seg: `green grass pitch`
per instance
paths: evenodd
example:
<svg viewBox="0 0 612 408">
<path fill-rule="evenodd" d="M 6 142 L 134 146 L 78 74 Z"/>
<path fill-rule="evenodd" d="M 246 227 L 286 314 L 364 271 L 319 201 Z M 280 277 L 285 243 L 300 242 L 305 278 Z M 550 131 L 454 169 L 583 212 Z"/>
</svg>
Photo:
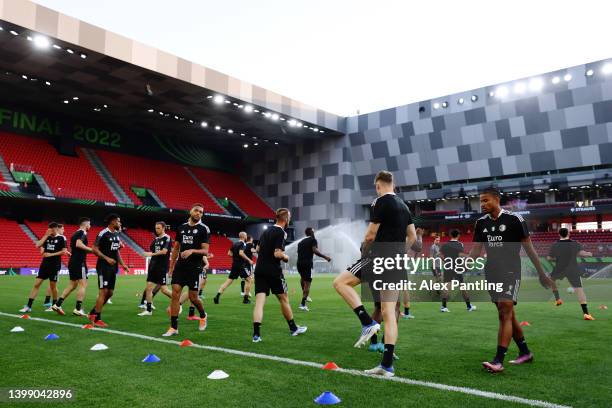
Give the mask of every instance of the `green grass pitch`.
<svg viewBox="0 0 612 408">
<path fill-rule="evenodd" d="M 208 350 L 190 348 L 108 333 L 4 316 L 0 316 L 0 388 L 71 388 L 76 399 L 60 406 L 97 407 L 170 407 L 174 406 L 239 407 L 302 407 L 315 405 L 313 399 L 325 390 L 334 392 L 346 407 L 432 406 L 506 407 L 520 404 L 420 386 L 394 382 Z M 600 310 L 597 303 L 589 305 L 596 321 L 584 321 L 574 296 L 564 292 L 565 305 L 556 308 L 551 302 L 522 302 L 516 307 L 519 320 L 532 323 L 525 330 L 527 341 L 535 356 L 534 364 L 516 367 L 509 366 L 499 375 L 488 374 L 480 366 L 481 361 L 491 358 L 496 347 L 497 315 L 491 302 L 479 302 L 477 312 L 467 313 L 462 302 L 449 303 L 450 314 L 439 313 L 439 303 L 421 302 L 412 305 L 413 320 L 401 320 L 397 351 L 396 376 L 476 389 L 577 407 L 599 407 L 612 405 L 611 310 Z M 212 303 L 212 297 L 225 276 L 211 276 L 205 291 L 205 307 L 209 315 L 209 327 L 203 334 L 197 331 L 195 322 L 185 321 L 186 310 L 180 318 L 178 340 L 189 339 L 195 343 L 319 363 L 334 361 L 341 367 L 362 370 L 379 364 L 380 355 L 352 347 L 360 330 L 357 318 L 332 289 L 330 276 L 314 276 L 311 312 L 297 310 L 300 294 L 298 280 L 293 276 L 288 278 L 290 296 L 297 324 L 309 326 L 304 336 L 291 337 L 275 297 L 268 298 L 262 329 L 263 343 L 252 344 L 251 305 L 242 305 L 237 282 L 228 289 L 217 306 Z M 159 337 L 170 325 L 165 310 L 169 300 L 160 294 L 156 299 L 157 310 L 152 317 L 138 317 L 138 304 L 144 283 L 144 276 L 120 276 L 112 303 L 104 308 L 103 319 L 115 330 Z M 34 278 L 21 276 L 0 277 L 0 312 L 17 314 L 27 299 Z M 85 323 L 85 319 L 68 314 L 63 317 L 43 311 L 44 284 L 31 316 L 74 323 Z M 94 275 L 85 303 L 86 312 L 92 307 L 97 289 Z M 218 381 L 209 380 L 205 377 L 215 369 L 225 370 L 231 377 Z M 159 364 L 145 364 L 140 362 L 150 352 L 162 358 Z M 110 349 L 98 352 L 88 351 L 96 343 L 105 343 Z M 4 406 L 37 407 L 40 403 L 0 403 Z M 63 307 L 71 313 L 75 298 L 73 293 Z M 50 332 L 61 337 L 53 342 L 42 340 Z M 17 324 L 26 330 L 22 333 L 9 333 Z M 510 360 L 517 351 L 513 343 L 507 356 Z M 68 280 L 61 276 L 59 286 L 61 291 Z"/>
</svg>

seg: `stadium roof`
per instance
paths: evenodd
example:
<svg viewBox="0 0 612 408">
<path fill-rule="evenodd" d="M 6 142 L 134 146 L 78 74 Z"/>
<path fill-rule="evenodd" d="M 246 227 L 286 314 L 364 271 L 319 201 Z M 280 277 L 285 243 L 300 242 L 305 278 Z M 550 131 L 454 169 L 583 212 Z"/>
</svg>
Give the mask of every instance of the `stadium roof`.
<svg viewBox="0 0 612 408">
<path fill-rule="evenodd" d="M 344 132 L 345 119 L 189 61 L 28 1 L 0 1 L 0 83 L 6 91 L 1 93 L 14 104 L 64 115 L 99 118 L 107 123 L 142 132 L 158 131 L 185 137 L 190 141 L 223 150 L 233 150 L 247 139 L 257 138 L 262 143 L 289 143 L 338 135 Z"/>
</svg>

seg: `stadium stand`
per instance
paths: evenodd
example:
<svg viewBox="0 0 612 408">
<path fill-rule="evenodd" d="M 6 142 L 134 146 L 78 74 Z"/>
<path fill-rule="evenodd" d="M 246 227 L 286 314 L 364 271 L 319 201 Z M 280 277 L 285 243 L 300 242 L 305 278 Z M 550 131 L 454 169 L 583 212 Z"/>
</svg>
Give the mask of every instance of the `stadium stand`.
<svg viewBox="0 0 612 408">
<path fill-rule="evenodd" d="M 228 198 L 237 204 L 240 209 L 251 216 L 265 218 L 270 218 L 274 216 L 273 210 L 236 175 L 202 168 L 191 168 L 192 171 L 216 198 Z"/>
<path fill-rule="evenodd" d="M 31 137 L 0 132 L 0 154 L 3 158 L 7 167 L 12 163 L 16 166 L 21 166 L 43 176 L 47 184 L 55 196 L 100 200 L 113 202 L 117 201 L 110 191 L 82 153 L 77 157 L 60 155 L 53 146 L 44 140 Z M 79 148 L 76 153 L 81 153 Z"/>
<path fill-rule="evenodd" d="M 38 267 L 41 262 L 40 250 L 36 248 L 30 237 L 26 235 L 17 222 L 9 219 L 0 218 L 0 229 L 4 235 L 2 252 L 0 254 L 0 267 L 6 268 L 11 267 Z"/>
<path fill-rule="evenodd" d="M 200 188 L 183 167 L 175 163 L 163 162 L 145 158 L 98 150 L 97 154 L 118 183 L 134 203 L 141 203 L 141 201 L 132 190 L 132 187 L 139 187 L 153 190 L 167 207 L 175 209 L 189 209 L 194 202 L 201 202 L 204 206 L 206 212 L 224 214 L 223 209 L 204 191 Z"/>
</svg>

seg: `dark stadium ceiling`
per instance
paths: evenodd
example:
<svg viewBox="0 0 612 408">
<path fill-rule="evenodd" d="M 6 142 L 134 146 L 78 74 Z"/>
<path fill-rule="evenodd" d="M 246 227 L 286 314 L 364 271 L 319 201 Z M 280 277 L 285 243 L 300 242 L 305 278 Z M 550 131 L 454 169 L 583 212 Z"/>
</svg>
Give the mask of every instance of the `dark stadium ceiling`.
<svg viewBox="0 0 612 408">
<path fill-rule="evenodd" d="M 281 144 L 292 144 L 308 140 L 315 140 L 342 135 L 336 131 L 297 121 L 285 115 L 223 95 L 217 96 L 213 91 L 176 79 L 52 38 L 43 37 L 32 31 L 0 20 L 0 99 L 7 100 L 16 105 L 50 113 L 95 121 L 146 136 L 153 133 L 175 135 L 183 141 L 222 151 L 234 151 L 247 143 L 251 149 Z"/>
</svg>

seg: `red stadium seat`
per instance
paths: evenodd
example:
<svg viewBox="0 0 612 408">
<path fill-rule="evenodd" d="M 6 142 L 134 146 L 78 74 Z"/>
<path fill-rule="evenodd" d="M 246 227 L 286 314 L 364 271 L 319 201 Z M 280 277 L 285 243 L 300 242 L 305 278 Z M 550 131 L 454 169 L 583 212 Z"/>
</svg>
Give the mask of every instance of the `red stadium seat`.
<svg viewBox="0 0 612 408">
<path fill-rule="evenodd" d="M 201 202 L 204 206 L 205 212 L 217 213 L 222 214 L 223 210 L 204 190 L 199 187 L 182 166 L 176 163 L 166 162 L 105 151 L 95 151 L 115 179 L 134 203 L 141 204 L 140 199 L 132 192 L 132 187 L 143 187 L 153 190 L 167 207 L 175 209 L 189 209 L 194 202 Z"/>
<path fill-rule="evenodd" d="M 0 218 L 0 229 L 4 236 L 2 252 L 0 250 L 0 267 L 6 268 L 11 267 L 39 267 L 42 258 L 39 250 L 30 238 L 24 232 L 16 221 Z"/>
<path fill-rule="evenodd" d="M 43 177 L 55 196 L 99 200 L 113 202 L 117 201 L 85 156 L 77 149 L 78 157 L 60 155 L 52 145 L 46 140 L 0 132 L 0 154 L 3 158 L 7 167 L 12 163 L 17 167 L 21 166 L 43 176 Z"/>
<path fill-rule="evenodd" d="M 251 216 L 265 218 L 274 218 L 274 211 L 256 194 L 251 190 L 249 186 L 236 175 L 202 168 L 190 168 L 198 178 L 209 190 L 217 198 L 228 198 L 235 202 L 244 212 Z"/>
</svg>

